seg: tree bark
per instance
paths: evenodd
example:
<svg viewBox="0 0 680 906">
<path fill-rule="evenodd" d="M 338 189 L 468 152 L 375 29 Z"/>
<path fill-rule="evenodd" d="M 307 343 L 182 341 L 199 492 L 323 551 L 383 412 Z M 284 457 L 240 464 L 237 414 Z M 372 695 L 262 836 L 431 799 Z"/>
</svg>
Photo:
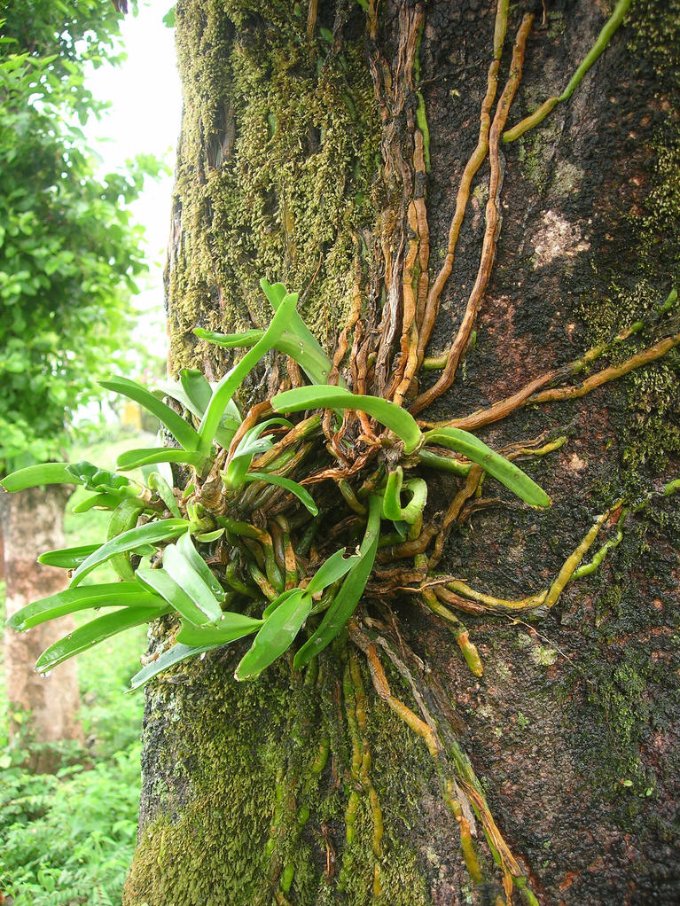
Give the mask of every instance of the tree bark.
<svg viewBox="0 0 680 906">
<path fill-rule="evenodd" d="M 517 505 L 488 487 L 445 547 L 440 569 L 500 598 L 522 598 L 548 585 L 600 513 L 656 492 L 651 505 L 632 513 L 619 544 L 592 574 L 570 585 L 542 620 L 485 613 L 464 617 L 485 666 L 483 677 L 471 675 L 447 625 L 406 595 L 388 609 L 366 606 L 362 631 L 328 652 L 303 676 L 280 664 L 251 685 L 231 679 L 242 648 L 234 645 L 158 680 L 147 691 L 139 845 L 126 887 L 125 906 L 374 903 L 408 906 L 516 901 L 546 904 L 675 903 L 680 895 L 672 817 L 677 805 L 677 661 L 672 637 L 678 516 L 660 488 L 674 475 L 679 449 L 677 353 L 579 398 L 525 407 L 479 431 L 493 448 L 565 436 L 565 445 L 525 466 L 554 500 L 546 515 Z M 398 305 L 428 272 L 431 287 L 444 262 L 459 183 L 477 140 L 495 32 L 491 2 L 275 3 L 252 0 L 181 0 L 177 6 L 177 41 L 185 97 L 167 281 L 172 371 L 191 365 L 217 379 L 230 362 L 190 333 L 195 325 L 228 332 L 267 323 L 267 307 L 257 288 L 261 275 L 302 292 L 300 311 L 328 350 L 362 303 L 342 370 L 349 382 L 358 376 L 356 334 L 375 343 L 370 392 L 385 392 L 403 360 L 397 354 L 403 320 Z M 442 354 L 459 329 L 478 275 L 485 231 L 496 241 L 495 262 L 454 387 L 420 415 L 433 421 L 482 410 L 651 314 L 668 295 L 678 265 L 678 3 L 641 0 L 569 102 L 561 103 L 542 126 L 500 149 L 496 174 L 499 223 L 489 230 L 489 161 L 474 181 L 451 276 L 446 283 L 428 355 Z M 562 90 L 596 39 L 612 5 L 581 0 L 540 6 L 528 37 L 524 70 L 508 126 Z M 246 387 L 250 401 L 265 396 L 296 375 L 277 359 Z M 532 3 L 512 5 L 500 68 L 498 98 L 509 78 L 512 41 Z M 451 786 L 485 793 L 494 826 L 451 803 Z M 362 632 L 372 633 L 393 695 L 377 694 Z M 443 511 L 463 482 L 429 476 L 432 510 Z M 516 864 L 514 893 L 493 858 L 495 826 Z M 629 349 L 615 343 L 610 360 L 615 365 L 671 332 L 659 324 Z M 401 720 L 395 698 L 437 731 L 437 743 Z M 434 385 L 438 371 L 420 374 L 420 391 Z M 467 824 L 481 867 L 470 858 Z"/>
<path fill-rule="evenodd" d="M 59 753 L 49 744 L 70 740 L 82 740 L 82 730 L 78 716 L 80 703 L 76 664 L 71 660 L 46 676 L 40 676 L 33 667 L 41 652 L 75 627 L 71 617 L 48 622 L 26 634 L 5 629 L 4 658 L 10 715 L 10 735 L 30 745 L 30 764 L 33 769 L 41 772 L 52 771 L 59 763 Z M 6 581 L 6 614 L 7 618 L 32 601 L 59 592 L 67 586 L 63 570 L 36 564 L 37 557 L 45 551 L 64 547 L 63 512 L 66 501 L 63 489 L 49 486 L 25 491 L 15 495 L 4 495 L 3 514 L 4 566 Z"/>
</svg>

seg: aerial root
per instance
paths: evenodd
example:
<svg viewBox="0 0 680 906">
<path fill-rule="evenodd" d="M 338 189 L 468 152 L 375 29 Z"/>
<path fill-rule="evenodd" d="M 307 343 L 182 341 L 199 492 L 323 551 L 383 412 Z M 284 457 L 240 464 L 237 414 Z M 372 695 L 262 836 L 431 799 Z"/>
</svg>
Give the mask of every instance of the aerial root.
<svg viewBox="0 0 680 906">
<path fill-rule="evenodd" d="M 549 389 L 536 394 L 528 399 L 527 404 L 537 404 L 581 397 L 606 383 L 621 377 L 640 367 L 648 364 L 662 357 L 669 351 L 680 343 L 680 332 L 672 336 L 664 338 L 652 346 L 638 353 L 619 365 L 609 367 L 592 375 L 579 385 L 563 388 Z"/>
<path fill-rule="evenodd" d="M 559 369 L 552 370 L 536 378 L 510 396 L 485 409 L 479 410 L 466 416 L 440 422 L 420 422 L 423 426 L 431 428 L 454 427 L 472 431 L 504 419 L 526 406 L 544 404 L 560 400 L 581 398 L 604 384 L 624 376 L 636 369 L 648 365 L 662 357 L 680 343 L 680 333 L 666 337 L 649 347 L 635 354 L 620 364 L 611 366 L 593 374 L 578 385 L 545 389 L 549 384 L 573 376 L 607 352 L 615 343 L 619 343 L 631 336 L 634 331 L 629 329 L 621 334 L 610 343 L 593 348 L 578 359 Z"/>
<path fill-rule="evenodd" d="M 367 734 L 367 701 L 359 662 L 354 650 L 351 650 L 343 678 L 343 690 L 347 720 L 352 747 L 351 776 L 353 787 L 348 798 L 345 816 L 346 840 L 348 844 L 354 842 L 356 830 L 355 828 L 361 793 L 365 795 L 368 801 L 368 808 L 372 823 L 373 885 L 373 896 L 378 897 L 382 891 L 382 885 L 380 861 L 383 855 L 383 817 L 379 798 L 370 777 L 371 755 Z"/>
<path fill-rule="evenodd" d="M 560 102 L 568 101 L 583 78 L 607 47 L 613 35 L 620 25 L 633 0 L 619 0 L 612 14 L 601 30 L 593 46 L 579 66 L 561 95 L 548 98 L 532 113 L 503 134 L 503 141 L 507 143 L 515 140 L 542 122 Z"/>
<path fill-rule="evenodd" d="M 467 303 L 463 319 L 448 353 L 447 362 L 439 379 L 416 399 L 409 409 L 413 414 L 417 414 L 436 400 L 452 385 L 463 353 L 466 348 L 490 279 L 501 224 L 500 195 L 502 184 L 502 172 L 499 149 L 500 139 L 508 114 L 521 80 L 526 43 L 534 18 L 532 14 L 524 15 L 515 42 L 508 80 L 498 103 L 493 122 L 489 131 L 488 148 L 490 166 L 489 197 L 486 207 L 486 224 L 478 273 Z"/>
<path fill-rule="evenodd" d="M 597 517 L 589 530 L 574 550 L 566 559 L 551 585 L 538 593 L 519 599 L 506 599 L 483 593 L 472 588 L 466 581 L 447 577 L 431 577 L 421 589 L 421 593 L 433 594 L 443 603 L 466 612 L 478 615 L 485 613 L 518 613 L 550 608 L 555 605 L 569 582 L 590 574 L 601 564 L 609 550 L 620 544 L 622 501 L 618 501 L 613 507 Z M 604 524 L 613 519 L 617 525 L 617 536 L 603 546 L 590 563 L 579 569 L 580 564 L 596 540 Z M 439 613 L 446 620 L 446 613 Z"/>
<path fill-rule="evenodd" d="M 429 291 L 423 313 L 422 322 L 419 326 L 419 335 L 417 351 L 418 362 L 422 363 L 438 315 L 441 296 L 452 271 L 460 232 L 469 200 L 472 181 L 486 158 L 489 148 L 489 135 L 491 124 L 491 109 L 496 97 L 502 49 L 507 29 L 508 5 L 504 0 L 499 0 L 496 11 L 493 58 L 488 71 L 486 92 L 481 105 L 478 143 L 464 169 L 457 195 L 454 214 L 450 225 L 446 255 L 442 266 Z"/>
<path fill-rule="evenodd" d="M 490 811 L 479 782 L 469 761 L 456 742 L 449 753 L 439 737 L 435 722 L 425 703 L 424 698 L 412 673 L 383 637 L 370 638 L 354 620 L 350 625 L 350 639 L 365 654 L 375 692 L 406 725 L 423 740 L 435 764 L 441 787 L 443 801 L 455 818 L 459 830 L 462 855 L 472 882 L 477 885 L 484 883 L 485 878 L 475 842 L 476 831 L 475 814 L 481 823 L 492 855 L 501 870 L 507 905 L 512 902 L 513 889 L 517 887 L 530 904 L 533 896 L 521 869 L 504 838 Z M 422 718 L 393 694 L 378 653 L 378 646 L 383 649 L 397 671 L 409 687 L 421 712 Z M 451 753 L 453 764 L 448 762 Z M 456 776 L 451 776 L 452 768 Z"/>
<path fill-rule="evenodd" d="M 464 623 L 443 604 L 439 600 L 434 592 L 430 589 L 424 589 L 421 594 L 421 599 L 430 611 L 444 620 L 451 629 L 463 657 L 472 674 L 478 677 L 482 676 L 484 672 L 483 663 L 477 648 L 470 639 L 468 630 Z"/>
</svg>

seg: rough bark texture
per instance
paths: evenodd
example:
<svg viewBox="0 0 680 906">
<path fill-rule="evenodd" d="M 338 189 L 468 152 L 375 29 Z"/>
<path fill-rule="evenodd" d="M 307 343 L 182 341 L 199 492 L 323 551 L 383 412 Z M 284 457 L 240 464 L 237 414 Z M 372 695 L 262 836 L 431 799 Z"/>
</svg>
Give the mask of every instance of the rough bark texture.
<svg viewBox="0 0 680 906">
<path fill-rule="evenodd" d="M 73 629 L 73 618 L 60 618 L 25 634 L 6 628 L 4 642 L 4 659 L 10 715 L 10 732 L 20 735 L 23 741 L 36 744 L 32 760 L 33 767 L 39 771 L 52 770 L 58 762 L 55 752 L 46 744 L 68 740 L 82 740 L 82 729 L 79 722 L 79 693 L 76 666 L 71 660 L 44 677 L 35 672 L 34 665 L 43 650 Z M 37 557 L 46 550 L 64 547 L 63 524 L 64 494 L 61 488 L 46 487 L 29 490 L 16 495 L 5 495 L 3 510 L 4 564 L 6 580 L 6 614 L 8 618 L 28 603 L 62 590 L 67 584 L 63 571 L 36 564 Z"/>
<path fill-rule="evenodd" d="M 407 94 L 403 107 L 376 99 L 371 62 L 377 48 L 399 81 L 399 38 L 406 16 L 425 13 L 419 60 L 432 159 L 426 186 L 432 271 L 442 262 L 460 174 L 475 143 L 493 36 L 493 7 L 479 0 L 381 4 L 375 42 L 366 38 L 364 3 L 320 3 L 313 42 L 306 43 L 307 6 L 230 0 L 183 0 L 177 7 L 177 35 L 185 98 L 168 281 L 172 369 L 190 364 L 220 375 L 228 363 L 189 333 L 197 325 L 228 330 L 266 322 L 256 283 L 262 274 L 306 291 L 301 309 L 319 337 L 331 349 L 358 286 L 368 310 L 389 303 L 389 273 L 375 275 L 381 236 L 393 237 L 383 261 L 399 262 L 408 237 L 403 200 L 423 176 L 396 165 L 411 139 L 418 98 Z M 424 744 L 373 694 L 363 665 L 347 696 L 347 652 L 340 647 L 321 660 L 318 675 L 297 676 L 281 665 L 256 684 L 239 686 L 230 678 L 239 653 L 228 648 L 155 683 L 147 695 L 140 840 L 124 898 L 127 906 L 186 904 L 442 904 L 494 901 L 503 892 L 490 869 L 485 884 L 472 886 L 461 860 L 457 824 L 442 802 L 440 780 Z M 447 628 L 405 600 L 395 611 L 401 636 L 425 664 L 420 680 L 449 752 L 462 745 L 482 782 L 492 811 L 542 904 L 676 903 L 680 896 L 677 842 L 671 825 L 677 804 L 677 663 L 673 637 L 678 519 L 668 499 L 638 515 L 600 570 L 570 588 L 542 623 L 472 617 L 467 622 L 486 664 L 483 678 L 471 677 Z M 501 398 L 552 367 L 568 362 L 643 315 L 667 295 L 678 265 L 678 130 L 676 104 L 680 11 L 677 3 L 641 0 L 569 104 L 560 105 L 542 127 L 504 149 L 503 220 L 494 273 L 477 320 L 478 335 L 454 388 L 426 415 L 435 419 L 471 412 Z M 527 467 L 555 501 L 548 515 L 504 504 L 478 512 L 447 544 L 445 569 L 492 594 L 518 598 L 544 587 L 599 514 L 624 494 L 631 500 L 672 477 L 679 450 L 677 356 L 671 356 L 581 399 L 523 410 L 483 434 L 495 448 L 549 431 L 569 436 L 562 450 Z M 545 23 L 539 12 L 528 45 L 524 78 L 510 116 L 511 124 L 564 85 L 592 44 L 610 7 L 585 1 L 548 3 Z M 445 349 L 457 329 L 477 269 L 489 173 L 483 168 L 476 184 L 429 354 Z M 370 780 L 358 783 L 351 767 L 355 727 L 350 705 L 364 690 L 368 700 L 361 749 L 370 756 Z M 441 480 L 431 498 L 439 508 L 455 491 L 455 481 Z M 382 813 L 385 837 L 375 850 L 376 798 Z M 389 673 L 402 699 L 416 706 L 400 676 Z M 511 10 L 509 35 L 516 31 L 526 3 Z M 284 374 L 276 365 L 266 370 L 269 388 Z"/>
</svg>

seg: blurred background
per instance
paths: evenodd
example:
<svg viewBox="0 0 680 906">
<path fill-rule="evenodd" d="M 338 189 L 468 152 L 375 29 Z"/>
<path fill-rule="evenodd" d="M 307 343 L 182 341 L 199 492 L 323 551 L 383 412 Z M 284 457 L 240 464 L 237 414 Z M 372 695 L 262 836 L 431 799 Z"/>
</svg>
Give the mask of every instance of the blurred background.
<svg viewBox="0 0 680 906">
<path fill-rule="evenodd" d="M 96 382 L 118 372 L 153 387 L 165 377 L 166 339 L 163 304 L 163 266 L 171 200 L 174 147 L 179 130 L 181 99 L 174 50 L 173 11 L 168 0 L 147 0 L 131 6 L 125 17 L 111 0 L 6 0 L 0 7 L 0 369 L 0 477 L 17 468 L 48 459 L 87 460 L 109 469 L 123 450 L 150 445 L 159 427 L 131 401 L 111 398 Z M 0 903 L 27 906 L 70 904 L 118 904 L 135 840 L 140 779 L 139 760 L 143 697 L 123 694 L 146 646 L 145 628 L 115 636 L 79 658 L 77 668 L 63 664 L 46 679 L 35 677 L 31 650 L 17 633 L 5 629 L 0 695 Z M 38 580 L 26 576 L 38 540 L 69 548 L 105 538 L 109 513 L 93 509 L 77 515 L 72 511 L 85 494 L 81 488 L 64 502 L 41 489 L 46 501 L 25 492 L 0 501 L 0 619 L 32 598 L 31 581 L 58 590 L 67 582 L 62 571 L 43 567 Z M 114 580 L 101 571 L 96 581 Z M 35 524 L 41 513 L 49 524 Z"/>
</svg>

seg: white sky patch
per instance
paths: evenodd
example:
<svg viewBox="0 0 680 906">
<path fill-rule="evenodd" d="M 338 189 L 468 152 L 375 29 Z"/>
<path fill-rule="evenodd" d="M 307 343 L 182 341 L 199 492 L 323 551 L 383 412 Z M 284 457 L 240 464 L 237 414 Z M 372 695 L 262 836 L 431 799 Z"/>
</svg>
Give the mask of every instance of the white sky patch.
<svg viewBox="0 0 680 906">
<path fill-rule="evenodd" d="M 98 100 L 109 102 L 111 107 L 101 120 L 91 119 L 86 129 L 88 140 L 101 159 L 103 172 L 124 168 L 127 160 L 139 154 L 152 154 L 165 162 L 172 172 L 175 161 L 175 148 L 180 129 L 181 111 L 181 89 L 177 69 L 173 30 L 166 27 L 161 20 L 171 6 L 171 0 L 147 0 L 142 2 L 137 15 L 128 14 L 122 21 L 123 44 L 128 57 L 119 67 L 103 66 L 89 75 L 88 86 Z M 146 229 L 148 276 L 140 281 L 140 293 L 133 302 L 140 315 L 137 337 L 156 356 L 166 358 L 167 340 L 164 320 L 162 274 L 170 221 L 170 208 L 173 177 L 167 174 L 156 180 L 147 179 L 143 193 L 132 206 L 135 220 Z"/>
</svg>

